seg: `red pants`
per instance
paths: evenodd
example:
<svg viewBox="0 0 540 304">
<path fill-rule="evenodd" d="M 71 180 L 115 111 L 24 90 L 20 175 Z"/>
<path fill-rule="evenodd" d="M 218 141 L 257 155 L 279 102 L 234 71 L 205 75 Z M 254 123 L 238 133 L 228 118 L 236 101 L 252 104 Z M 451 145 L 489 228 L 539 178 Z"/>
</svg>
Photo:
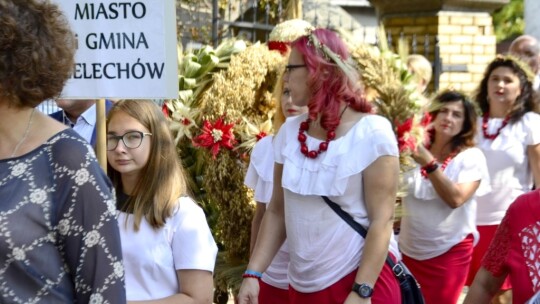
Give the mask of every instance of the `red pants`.
<svg viewBox="0 0 540 304">
<path fill-rule="evenodd" d="M 289 293 L 288 289 L 281 289 L 268 284 L 260 280 L 259 283 L 260 288 L 258 300 L 259 304 L 289 304 Z"/>
<path fill-rule="evenodd" d="M 289 299 L 291 304 L 342 304 L 350 293 L 356 276 L 357 271 L 356 269 L 337 282 L 323 290 L 312 293 L 302 293 L 297 291 L 291 286 L 289 286 Z M 401 291 L 397 279 L 388 265 L 385 263 L 374 287 L 374 292 L 370 302 L 373 304 L 401 304 Z"/>
<path fill-rule="evenodd" d="M 482 260 L 485 254 L 486 253 L 498 227 L 498 225 L 491 225 L 487 226 L 476 226 L 480 236 L 478 244 L 474 247 L 472 259 L 466 283 L 466 286 L 471 286 L 475 276 L 481 265 Z M 512 288 L 509 278 L 508 276 L 501 287 L 501 290 L 507 290 Z"/>
<path fill-rule="evenodd" d="M 426 260 L 417 260 L 403 255 L 403 261 L 413 274 L 420 285 L 426 304 L 455 304 L 458 300 L 466 280 L 472 256 L 473 246 L 473 235 L 469 236 L 442 255 Z"/>
</svg>

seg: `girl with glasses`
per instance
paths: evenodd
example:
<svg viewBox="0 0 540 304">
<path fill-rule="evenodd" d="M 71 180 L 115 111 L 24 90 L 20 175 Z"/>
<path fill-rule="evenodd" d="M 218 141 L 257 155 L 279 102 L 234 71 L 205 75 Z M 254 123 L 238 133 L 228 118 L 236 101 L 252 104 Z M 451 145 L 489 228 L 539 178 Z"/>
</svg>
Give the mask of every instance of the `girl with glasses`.
<svg viewBox="0 0 540 304">
<path fill-rule="evenodd" d="M 166 119 L 157 105 L 148 100 L 123 100 L 116 103 L 108 114 L 107 127 L 108 173 L 116 190 L 118 198 L 118 222 L 120 231 L 126 276 L 127 301 L 170 301 L 176 303 L 211 303 L 213 292 L 213 271 L 217 251 L 217 247 L 212 236 L 202 209 L 189 197 L 185 178 Z"/>
</svg>

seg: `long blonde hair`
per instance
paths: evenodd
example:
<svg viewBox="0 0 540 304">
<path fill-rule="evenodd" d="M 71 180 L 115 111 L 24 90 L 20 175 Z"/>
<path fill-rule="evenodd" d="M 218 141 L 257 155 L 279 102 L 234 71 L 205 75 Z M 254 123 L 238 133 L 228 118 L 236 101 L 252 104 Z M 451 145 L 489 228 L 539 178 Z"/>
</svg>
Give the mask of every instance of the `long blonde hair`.
<svg viewBox="0 0 540 304">
<path fill-rule="evenodd" d="M 141 171 L 140 177 L 136 184 L 132 193 L 122 211 L 134 214 L 134 230 L 138 232 L 143 216 L 154 229 L 163 227 L 168 217 L 172 216 L 178 198 L 187 192 L 186 179 L 165 117 L 157 105 L 149 100 L 121 100 L 116 103 L 110 111 L 107 118 L 107 126 L 116 113 L 122 112 L 134 118 L 152 133 L 150 153 L 148 161 Z M 117 192 L 122 191 L 121 175 L 108 164 L 108 174 Z"/>
<path fill-rule="evenodd" d="M 283 114 L 282 103 L 283 92 L 284 88 L 283 79 L 283 73 L 280 73 L 275 87 L 272 93 L 275 104 L 275 112 L 273 118 L 273 130 L 276 135 L 280 128 L 286 119 L 285 115 Z M 285 64 L 283 68 L 284 71 Z M 286 60 L 285 63 L 286 65 Z"/>
</svg>

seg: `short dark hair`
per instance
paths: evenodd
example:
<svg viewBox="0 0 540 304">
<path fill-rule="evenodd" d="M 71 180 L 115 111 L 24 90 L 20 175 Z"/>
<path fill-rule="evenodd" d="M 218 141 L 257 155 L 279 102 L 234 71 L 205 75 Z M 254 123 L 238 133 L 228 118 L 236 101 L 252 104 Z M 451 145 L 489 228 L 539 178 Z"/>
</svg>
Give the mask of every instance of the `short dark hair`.
<svg viewBox="0 0 540 304">
<path fill-rule="evenodd" d="M 75 50 L 75 39 L 66 19 L 58 6 L 45 0 L 0 0 L 0 92 L 12 105 L 34 107 L 44 100 L 53 98 L 60 94 L 72 70 Z"/>
</svg>

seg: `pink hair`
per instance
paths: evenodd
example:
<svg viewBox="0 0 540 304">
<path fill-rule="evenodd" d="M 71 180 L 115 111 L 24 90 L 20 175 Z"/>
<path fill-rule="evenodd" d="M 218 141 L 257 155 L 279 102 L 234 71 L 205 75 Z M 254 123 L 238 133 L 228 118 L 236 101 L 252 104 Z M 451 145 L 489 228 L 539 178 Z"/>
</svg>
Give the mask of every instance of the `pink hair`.
<svg viewBox="0 0 540 304">
<path fill-rule="evenodd" d="M 313 94 L 308 105 L 310 119 L 315 120 L 320 113 L 321 117 L 321 124 L 324 129 L 334 131 L 339 124 L 340 117 L 340 106 L 342 101 L 348 104 L 348 106 L 356 111 L 366 113 L 371 112 L 371 106 L 363 97 L 363 92 L 359 82 L 349 78 L 331 59 L 327 59 L 322 50 L 316 49 L 307 36 L 302 36 L 293 42 L 291 47 L 296 49 L 302 56 L 309 72 L 307 84 Z M 349 59 L 349 55 L 347 47 L 343 42 L 334 32 L 324 29 L 317 29 L 312 32 L 312 35 L 316 35 L 321 44 L 325 45 L 337 55 L 346 63 Z"/>
</svg>

